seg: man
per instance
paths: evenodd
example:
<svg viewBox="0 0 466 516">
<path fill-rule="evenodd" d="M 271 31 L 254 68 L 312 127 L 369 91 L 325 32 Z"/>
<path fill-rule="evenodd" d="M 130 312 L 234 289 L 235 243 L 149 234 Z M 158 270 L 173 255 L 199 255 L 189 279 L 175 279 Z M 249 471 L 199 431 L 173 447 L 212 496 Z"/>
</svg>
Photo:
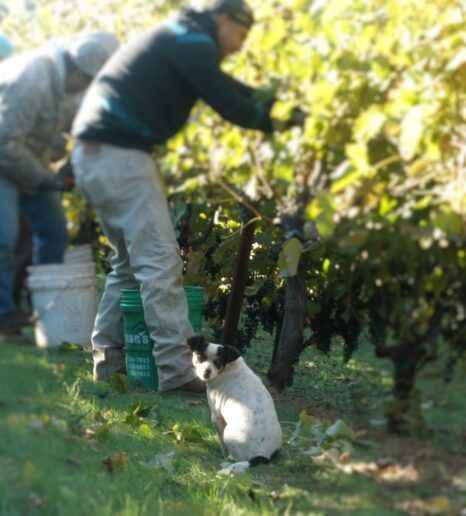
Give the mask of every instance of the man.
<svg viewBox="0 0 466 516">
<path fill-rule="evenodd" d="M 103 229 L 115 251 L 97 317 L 92 338 L 94 354 L 94 380 L 107 379 L 113 372 L 124 372 L 123 329 L 119 307 L 121 288 L 140 288 L 146 319 L 154 344 L 154 357 L 159 373 L 159 391 L 203 392 L 205 386 L 195 377 L 187 342 L 193 331 L 188 319 L 187 304 L 182 286 L 182 264 L 165 197 L 151 153 L 154 145 L 163 143 L 183 127 L 196 101 L 202 99 L 227 120 L 240 126 L 270 132 L 273 127 L 269 113 L 271 105 L 252 99 L 255 90 L 236 81 L 220 69 L 220 62 L 227 56 L 241 49 L 253 21 L 253 13 L 243 0 L 217 0 L 205 11 L 183 10 L 178 17 L 148 32 L 118 51 L 99 74 L 86 96 L 74 124 L 73 135 L 78 139 L 72 158 L 77 183 L 96 210 Z"/>
<path fill-rule="evenodd" d="M 14 251 L 19 231 L 19 213 L 24 214 L 33 236 L 34 249 L 33 264 L 61 263 L 67 242 L 67 229 L 60 196 L 56 191 L 68 189 L 63 175 L 53 173 L 48 164 L 62 156 L 53 154 L 56 141 L 63 131 L 70 128 L 72 119 L 77 109 L 77 96 L 88 87 L 93 77 L 112 53 L 107 45 L 109 38 L 115 38 L 107 33 L 103 39 L 101 33 L 92 33 L 47 45 L 41 49 L 16 55 L 0 63 L 0 307 L 0 340 L 21 340 L 21 326 L 17 316 L 18 311 L 13 297 L 14 277 Z"/>
</svg>

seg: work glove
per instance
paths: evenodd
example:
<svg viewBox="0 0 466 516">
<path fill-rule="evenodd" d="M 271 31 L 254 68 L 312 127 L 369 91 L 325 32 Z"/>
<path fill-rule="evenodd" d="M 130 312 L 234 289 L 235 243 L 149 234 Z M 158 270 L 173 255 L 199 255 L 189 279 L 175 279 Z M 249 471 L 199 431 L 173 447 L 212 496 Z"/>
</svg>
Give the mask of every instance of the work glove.
<svg viewBox="0 0 466 516">
<path fill-rule="evenodd" d="M 71 191 L 75 184 L 73 172 L 71 163 L 68 159 L 56 172 L 51 174 L 47 179 L 40 184 L 41 188 L 45 190 L 52 191 L 60 191 L 67 192 Z"/>
<path fill-rule="evenodd" d="M 274 129 L 280 131 L 284 131 L 289 129 L 293 127 L 303 127 L 306 119 L 307 113 L 298 107 L 294 107 L 288 119 L 283 121 L 281 120 L 274 120 L 273 125 Z"/>
</svg>

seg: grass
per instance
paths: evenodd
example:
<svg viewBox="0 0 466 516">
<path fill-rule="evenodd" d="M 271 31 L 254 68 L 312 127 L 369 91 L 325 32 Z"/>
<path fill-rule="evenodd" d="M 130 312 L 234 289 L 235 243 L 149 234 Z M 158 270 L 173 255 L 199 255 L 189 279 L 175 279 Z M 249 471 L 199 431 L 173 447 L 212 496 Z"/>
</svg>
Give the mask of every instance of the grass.
<svg viewBox="0 0 466 516">
<path fill-rule="evenodd" d="M 451 384 L 446 385 L 429 369 L 420 384 L 425 398 L 424 411 L 431 433 L 428 440 L 405 439 L 388 436 L 380 426 L 384 402 L 390 388 L 390 363 L 372 358 L 368 347 L 358 352 L 348 365 L 342 365 L 337 349 L 329 358 L 312 349 L 306 350 L 297 369 L 295 385 L 275 397 L 286 442 L 279 456 L 269 466 L 260 466 L 243 475 L 227 476 L 218 473 L 223 461 L 216 437 L 211 427 L 209 410 L 205 399 L 143 391 L 125 391 L 121 384 L 93 383 L 91 377 L 92 358 L 89 351 L 67 349 L 41 350 L 32 347 L 1 344 L 0 349 L 0 514 L 9 515 L 178 515 L 250 515 L 271 514 L 341 515 L 459 514 L 466 503 L 466 466 L 463 417 L 465 379 L 458 373 Z M 309 425 L 317 421 L 326 427 L 339 419 L 344 420 L 357 436 L 356 443 L 334 441 L 321 449 L 318 458 L 304 453 L 317 443 Z M 267 367 L 270 347 L 266 341 L 258 340 L 247 355 L 248 362 L 261 372 Z M 312 420 L 303 419 L 298 428 L 299 413 L 311 414 Z"/>
</svg>

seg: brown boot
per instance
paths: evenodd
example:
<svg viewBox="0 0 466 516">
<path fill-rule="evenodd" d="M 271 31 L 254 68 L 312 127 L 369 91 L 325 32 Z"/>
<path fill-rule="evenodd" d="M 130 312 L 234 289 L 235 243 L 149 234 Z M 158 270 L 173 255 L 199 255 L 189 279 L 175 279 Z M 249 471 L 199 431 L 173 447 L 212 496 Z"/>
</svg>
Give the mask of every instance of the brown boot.
<svg viewBox="0 0 466 516">
<path fill-rule="evenodd" d="M 21 326 L 17 324 L 8 324 L 4 325 L 0 325 L 0 342 L 6 342 L 18 344 L 29 344 L 30 342 L 28 338 L 22 334 L 21 330 Z"/>
</svg>

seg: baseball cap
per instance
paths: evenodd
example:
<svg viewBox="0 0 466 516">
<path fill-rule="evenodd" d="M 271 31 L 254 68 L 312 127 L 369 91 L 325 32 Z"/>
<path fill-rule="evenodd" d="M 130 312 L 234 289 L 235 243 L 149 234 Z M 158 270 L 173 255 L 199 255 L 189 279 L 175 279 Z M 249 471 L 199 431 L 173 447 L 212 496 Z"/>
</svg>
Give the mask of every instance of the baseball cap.
<svg viewBox="0 0 466 516">
<path fill-rule="evenodd" d="M 254 22 L 254 15 L 252 10 L 244 0 L 213 0 L 208 7 L 210 11 L 217 14 L 225 14 L 234 21 L 248 28 L 252 26 Z"/>
<path fill-rule="evenodd" d="M 94 31 L 87 34 L 87 36 L 91 38 L 96 40 L 106 48 L 110 55 L 114 53 L 119 47 L 119 42 L 116 36 L 111 33 L 101 30 L 97 30 L 99 31 Z"/>
<path fill-rule="evenodd" d="M 91 33 L 73 38 L 70 44 L 67 48 L 67 52 L 76 66 L 90 77 L 94 77 L 100 69 L 114 52 L 117 47 L 112 35 L 108 33 L 103 33 L 99 31 L 99 33 Z"/>
</svg>

